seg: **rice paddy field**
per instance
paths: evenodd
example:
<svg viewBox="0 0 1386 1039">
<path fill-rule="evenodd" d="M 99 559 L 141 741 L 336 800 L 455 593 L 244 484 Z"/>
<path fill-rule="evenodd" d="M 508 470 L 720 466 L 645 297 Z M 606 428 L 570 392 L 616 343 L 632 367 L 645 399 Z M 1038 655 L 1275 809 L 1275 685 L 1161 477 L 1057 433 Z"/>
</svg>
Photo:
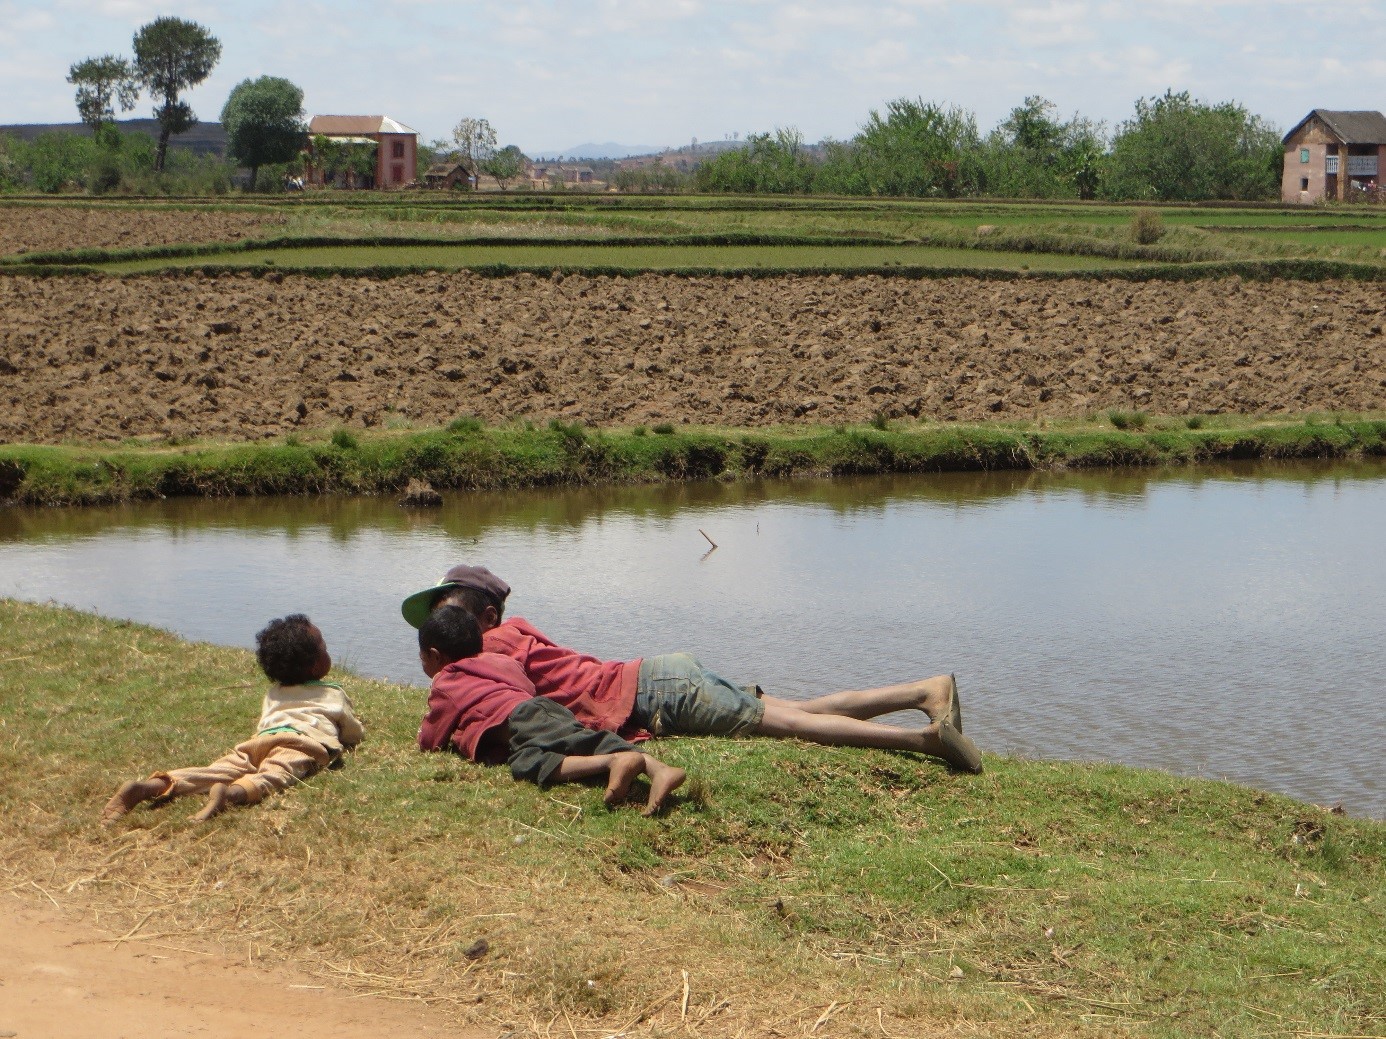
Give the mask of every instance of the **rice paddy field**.
<svg viewBox="0 0 1386 1039">
<path fill-rule="evenodd" d="M 210 202 L 94 198 L 55 204 L 52 199 L 11 199 L 1 204 L 0 262 L 54 270 L 97 267 L 114 274 L 141 273 L 169 266 L 280 266 L 366 272 L 399 267 L 529 269 L 766 271 L 979 270 L 1054 272 L 1118 269 L 1141 264 L 1226 266 L 1313 261 L 1350 265 L 1356 276 L 1374 276 L 1386 266 L 1386 214 L 1380 207 L 1126 206 L 1099 204 L 693 196 L 624 196 L 585 194 L 388 194 L 334 192 L 295 196 L 248 196 Z M 1137 242 L 1132 221 L 1138 212 L 1155 213 L 1155 239 Z"/>
</svg>

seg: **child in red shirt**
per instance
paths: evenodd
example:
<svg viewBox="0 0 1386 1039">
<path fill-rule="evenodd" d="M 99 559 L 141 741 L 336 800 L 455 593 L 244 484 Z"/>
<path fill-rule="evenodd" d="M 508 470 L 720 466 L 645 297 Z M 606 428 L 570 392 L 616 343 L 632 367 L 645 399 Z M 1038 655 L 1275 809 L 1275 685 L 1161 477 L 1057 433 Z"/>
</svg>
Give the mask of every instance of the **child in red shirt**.
<svg viewBox="0 0 1386 1039">
<path fill-rule="evenodd" d="M 614 733 L 585 728 L 564 705 L 536 696 L 534 687 L 515 660 L 498 654 L 482 652 L 482 637 L 474 616 L 462 607 L 445 606 L 433 611 L 419 628 L 420 663 L 432 681 L 427 712 L 417 738 L 422 751 L 452 749 L 477 762 L 509 764 L 513 776 L 545 786 L 554 782 L 572 782 L 606 776 L 605 801 L 611 807 L 624 801 L 633 783 L 642 773 L 650 777 L 650 791 L 643 815 L 655 815 L 664 805 L 669 794 L 685 781 L 685 770 L 665 764 Z"/>
</svg>

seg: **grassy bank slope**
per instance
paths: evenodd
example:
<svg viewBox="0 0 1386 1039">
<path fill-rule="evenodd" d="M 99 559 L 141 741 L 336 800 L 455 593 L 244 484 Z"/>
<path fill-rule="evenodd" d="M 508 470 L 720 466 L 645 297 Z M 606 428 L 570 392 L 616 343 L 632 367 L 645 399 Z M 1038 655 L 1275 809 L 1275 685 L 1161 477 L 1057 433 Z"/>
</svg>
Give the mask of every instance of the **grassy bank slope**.
<svg viewBox="0 0 1386 1039">
<path fill-rule="evenodd" d="M 181 642 L 167 633 L 61 609 L 0 601 L 0 878 L 9 890 L 100 913 L 106 928 L 177 946 L 201 940 L 266 965 L 286 961 L 362 990 L 430 1000 L 446 1013 L 533 1035 L 922 1035 L 1379 1036 L 1386 988 L 1386 826 L 1230 785 L 1108 766 L 989 759 L 984 777 L 953 777 L 925 759 L 874 751 L 833 751 L 767 741 L 663 741 L 658 751 L 696 777 L 664 819 L 602 810 L 598 790 L 567 786 L 545 794 L 498 771 L 412 751 L 421 691 L 345 676 L 369 735 L 348 766 L 256 809 L 235 811 L 203 828 L 185 821 L 192 804 L 138 811 L 109 832 L 94 823 L 100 806 L 118 782 L 151 769 L 212 758 L 248 732 L 262 688 L 249 653 Z"/>
<path fill-rule="evenodd" d="M 734 431 L 681 427 L 604 431 L 559 422 L 488 429 L 467 418 L 443 430 L 357 434 L 342 430 L 317 440 L 218 446 L 134 446 L 103 448 L 0 445 L 0 501 L 49 505 L 106 503 L 180 495 L 226 496 L 264 494 L 394 492 L 416 477 L 441 488 L 488 489 L 553 485 L 728 478 L 1200 463 L 1228 459 L 1321 458 L 1386 455 L 1386 421 L 1365 418 L 1260 422 L 1228 417 L 1152 418 L 1138 412 L 1113 412 L 1090 421 L 1040 426 L 1016 424 L 897 424 Z"/>
</svg>

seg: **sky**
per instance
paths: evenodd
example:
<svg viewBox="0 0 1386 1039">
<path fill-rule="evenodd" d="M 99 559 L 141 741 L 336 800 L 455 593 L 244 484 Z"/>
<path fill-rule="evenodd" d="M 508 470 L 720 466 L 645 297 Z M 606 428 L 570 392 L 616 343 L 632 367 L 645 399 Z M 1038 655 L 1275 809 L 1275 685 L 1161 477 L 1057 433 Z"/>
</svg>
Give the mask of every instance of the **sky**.
<svg viewBox="0 0 1386 1039">
<path fill-rule="evenodd" d="M 129 56 L 137 29 L 162 14 L 200 22 L 223 43 L 222 59 L 209 78 L 185 96 L 200 118 L 215 121 L 230 90 L 243 79 L 276 74 L 303 88 L 307 114 L 384 114 L 419 130 L 423 141 L 447 137 L 461 117 L 488 118 L 502 144 L 516 144 L 529 155 L 554 156 L 585 142 L 672 146 L 794 127 L 809 141 L 850 138 L 871 113 L 893 98 L 918 97 L 971 110 L 985 133 L 1028 95 L 1045 96 L 1063 119 L 1077 113 L 1115 128 L 1132 114 L 1135 99 L 1175 89 L 1209 102 L 1236 101 L 1285 132 L 1313 108 L 1386 110 L 1386 0 L 1344 0 L 1330 5 L 1278 0 L 1143 0 L 1139 3 L 1072 0 L 887 0 L 854 6 L 841 0 L 588 0 L 584 3 L 535 0 L 161 0 L 0 0 L 0 124 L 76 121 L 72 87 L 64 80 L 72 62 L 108 53 Z M 147 96 L 131 116 L 152 114 Z"/>
</svg>

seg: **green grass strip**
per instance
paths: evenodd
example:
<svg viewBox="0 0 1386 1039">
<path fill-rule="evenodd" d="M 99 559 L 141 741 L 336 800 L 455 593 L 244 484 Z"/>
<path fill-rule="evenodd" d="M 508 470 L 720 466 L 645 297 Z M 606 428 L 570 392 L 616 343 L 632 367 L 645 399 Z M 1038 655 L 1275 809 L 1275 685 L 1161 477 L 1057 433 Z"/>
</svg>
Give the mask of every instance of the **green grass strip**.
<svg viewBox="0 0 1386 1039">
<path fill-rule="evenodd" d="M 443 430 L 369 433 L 338 431 L 317 441 L 219 445 L 89 447 L 0 445 L 0 500 L 39 505 L 97 504 L 175 496 L 228 496 L 335 493 L 392 493 L 416 477 L 441 488 L 484 489 L 683 480 L 1016 469 L 1191 464 L 1234 459 L 1342 458 L 1386 455 L 1386 420 L 1301 421 L 1206 428 L 1113 413 L 1116 426 L 1084 424 L 1042 429 L 995 425 L 877 426 L 724 431 L 693 428 L 605 431 L 555 421 L 546 427 L 522 426 L 487 429 L 466 418 Z"/>
</svg>

